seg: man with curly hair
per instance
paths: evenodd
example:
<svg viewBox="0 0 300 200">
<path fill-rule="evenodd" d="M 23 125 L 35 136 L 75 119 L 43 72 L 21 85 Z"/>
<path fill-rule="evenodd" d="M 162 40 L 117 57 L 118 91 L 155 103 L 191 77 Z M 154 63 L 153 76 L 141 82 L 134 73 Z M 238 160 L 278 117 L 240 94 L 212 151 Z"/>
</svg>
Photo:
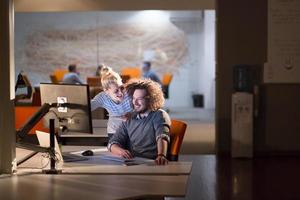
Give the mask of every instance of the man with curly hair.
<svg viewBox="0 0 300 200">
<path fill-rule="evenodd" d="M 168 163 L 167 157 L 167 152 L 168 144 L 170 139 L 169 132 L 171 121 L 169 116 L 165 111 L 161 109 L 164 103 L 163 93 L 159 84 L 149 79 L 142 79 L 138 80 L 134 80 L 128 83 L 126 87 L 128 94 L 132 97 L 132 101 L 134 112 L 130 119 L 125 122 L 123 122 L 121 126 L 109 141 L 108 148 L 112 153 L 125 158 L 131 158 L 137 156 L 146 158 L 155 159 L 156 164 L 163 165 Z"/>
</svg>

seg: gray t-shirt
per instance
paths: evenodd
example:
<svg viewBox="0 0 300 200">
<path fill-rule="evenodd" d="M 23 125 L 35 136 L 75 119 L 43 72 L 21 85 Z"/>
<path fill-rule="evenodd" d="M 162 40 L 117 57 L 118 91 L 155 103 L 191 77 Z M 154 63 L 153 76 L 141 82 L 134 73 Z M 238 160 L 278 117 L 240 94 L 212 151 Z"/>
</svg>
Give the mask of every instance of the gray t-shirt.
<svg viewBox="0 0 300 200">
<path fill-rule="evenodd" d="M 169 143 L 169 131 L 171 123 L 170 117 L 165 111 L 160 109 L 160 110 L 150 112 L 147 117 L 141 119 L 135 114 L 128 120 L 122 123 L 120 127 L 112 137 L 108 145 L 109 149 L 112 144 L 118 144 L 123 148 L 128 150 L 135 156 L 153 159 L 157 158 L 157 142 L 158 138 L 165 138 Z"/>
</svg>

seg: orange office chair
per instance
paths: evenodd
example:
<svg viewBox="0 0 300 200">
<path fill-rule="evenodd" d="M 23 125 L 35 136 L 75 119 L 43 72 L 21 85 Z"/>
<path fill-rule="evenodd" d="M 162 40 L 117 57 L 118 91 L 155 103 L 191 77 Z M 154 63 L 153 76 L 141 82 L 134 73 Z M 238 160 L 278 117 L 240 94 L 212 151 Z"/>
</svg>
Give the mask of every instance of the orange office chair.
<svg viewBox="0 0 300 200">
<path fill-rule="evenodd" d="M 54 74 L 50 74 L 49 76 L 52 83 L 58 84 L 59 82 L 57 78 Z"/>
<path fill-rule="evenodd" d="M 35 86 L 34 91 L 32 98 L 32 106 L 41 106 L 41 98 L 40 91 L 40 87 L 36 87 Z"/>
<path fill-rule="evenodd" d="M 130 77 L 131 78 L 140 78 L 141 76 L 141 71 L 140 67 L 125 67 L 121 69 L 121 73 L 119 73 L 123 76 L 125 76 L 125 75 Z"/>
<path fill-rule="evenodd" d="M 90 97 L 91 99 L 95 97 L 99 92 L 103 91 L 103 90 L 101 82 L 101 77 L 99 76 L 91 76 L 86 78 L 87 83 L 89 86 L 90 93 Z"/>
<path fill-rule="evenodd" d="M 167 156 L 169 161 L 178 161 L 178 157 L 181 145 L 182 145 L 183 140 L 187 126 L 188 125 L 184 122 L 177 120 L 173 119 L 171 120 L 170 135 L 170 145 L 168 151 L 168 156 Z"/>
<path fill-rule="evenodd" d="M 101 81 L 101 77 L 99 76 L 91 76 L 86 78 L 87 82 L 87 84 L 91 87 L 102 87 Z"/>
<path fill-rule="evenodd" d="M 35 106 L 16 106 L 15 109 L 15 127 L 17 130 L 21 128 L 39 109 L 41 107 Z M 44 126 L 42 120 L 40 120 L 29 132 L 29 134 L 35 134 L 35 131 L 38 130 L 42 131 L 49 132 L 49 129 Z"/>
<path fill-rule="evenodd" d="M 66 69 L 55 69 L 53 73 L 56 77 L 59 82 L 61 82 L 63 79 L 64 75 L 68 73 L 69 71 Z"/>
<path fill-rule="evenodd" d="M 49 75 L 50 79 L 52 82 L 53 83 L 58 83 L 62 82 L 63 78 L 66 73 L 68 73 L 68 70 L 66 69 L 55 69 L 52 74 Z"/>
<path fill-rule="evenodd" d="M 126 83 L 129 81 L 130 77 L 129 75 L 120 75 L 120 76 L 124 85 Z"/>
<path fill-rule="evenodd" d="M 162 88 L 164 95 L 164 96 L 167 100 L 169 97 L 169 86 L 172 80 L 173 76 L 173 75 L 169 73 L 165 73 L 162 78 Z"/>
</svg>

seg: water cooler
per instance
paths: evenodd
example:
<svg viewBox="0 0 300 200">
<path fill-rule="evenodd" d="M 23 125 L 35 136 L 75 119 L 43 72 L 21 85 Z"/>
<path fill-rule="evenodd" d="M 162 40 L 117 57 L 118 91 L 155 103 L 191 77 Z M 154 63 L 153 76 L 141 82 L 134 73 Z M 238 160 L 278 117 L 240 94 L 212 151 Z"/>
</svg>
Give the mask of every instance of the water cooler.
<svg viewBox="0 0 300 200">
<path fill-rule="evenodd" d="M 233 158 L 253 157 L 253 74 L 251 70 L 251 66 L 245 65 L 239 65 L 235 66 L 233 71 L 234 91 L 232 95 L 232 103 L 231 126 L 231 154 Z"/>
</svg>

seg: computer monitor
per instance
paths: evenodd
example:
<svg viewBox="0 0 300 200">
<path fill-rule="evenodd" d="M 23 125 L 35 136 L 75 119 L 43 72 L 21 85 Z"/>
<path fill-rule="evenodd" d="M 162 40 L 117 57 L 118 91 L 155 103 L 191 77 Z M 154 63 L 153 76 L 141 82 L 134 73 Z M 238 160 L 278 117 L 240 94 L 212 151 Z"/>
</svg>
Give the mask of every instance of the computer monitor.
<svg viewBox="0 0 300 200">
<path fill-rule="evenodd" d="M 55 119 L 55 127 L 59 129 L 63 133 L 74 132 L 93 133 L 91 113 L 90 105 L 89 86 L 84 84 L 83 85 L 67 84 L 40 83 L 41 102 L 42 104 L 47 103 L 51 105 L 58 105 L 56 106 L 51 106 L 50 110 L 44 117 L 43 121 L 46 127 L 49 127 L 49 119 Z M 66 106 L 60 106 L 62 105 L 68 105 Z"/>
</svg>

